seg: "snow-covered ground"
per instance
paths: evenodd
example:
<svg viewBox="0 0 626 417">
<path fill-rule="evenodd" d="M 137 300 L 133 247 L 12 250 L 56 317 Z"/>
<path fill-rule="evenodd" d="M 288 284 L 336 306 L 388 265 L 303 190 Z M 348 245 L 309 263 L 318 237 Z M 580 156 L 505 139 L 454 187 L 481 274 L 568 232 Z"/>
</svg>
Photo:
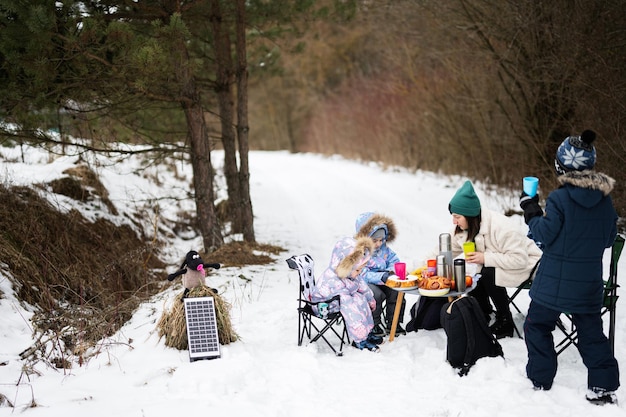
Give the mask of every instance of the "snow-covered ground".
<svg viewBox="0 0 626 417">
<path fill-rule="evenodd" d="M 143 306 L 113 338 L 101 342 L 102 353 L 85 364 L 65 371 L 39 365 L 27 370 L 17 355 L 32 343 L 29 308 L 15 299 L 5 266 L 0 269 L 0 289 L 6 296 L 0 300 L 0 392 L 16 407 L 0 406 L 0 416 L 23 414 L 29 416 L 130 416 L 215 415 L 287 417 L 312 416 L 418 415 L 423 416 L 625 416 L 624 405 L 599 407 L 586 402 L 586 370 L 575 348 L 559 355 L 559 370 L 552 391 L 534 391 L 525 376 L 526 350 L 523 339 L 509 338 L 501 340 L 506 358 L 483 358 L 461 379 L 445 360 L 446 335 L 442 330 L 413 332 L 382 345 L 380 354 L 347 347 L 343 357 L 336 357 L 325 345 L 318 343 L 297 347 L 297 273 L 288 269 L 285 259 L 294 254 L 308 253 L 316 260 L 316 276 L 326 267 L 336 239 L 354 234 L 354 222 L 361 211 L 377 211 L 394 218 L 399 234 L 392 247 L 410 268 L 422 264 L 425 255 L 437 246 L 439 233 L 451 231 L 452 223 L 447 209 L 450 198 L 466 178 L 442 176 L 432 173 L 380 168 L 377 164 L 363 164 L 336 157 L 280 152 L 250 152 L 251 189 L 257 240 L 286 248 L 273 265 L 223 268 L 210 275 L 206 283 L 217 288 L 232 305 L 231 320 L 242 340 L 222 347 L 220 359 L 190 362 L 188 352 L 166 347 L 156 332 L 157 320 L 181 290 L 180 279 Z M 158 201 L 161 217 L 173 219 L 181 208 L 193 211 L 193 201 L 180 202 L 167 197 L 185 197 L 191 183 L 190 166 L 178 162 L 176 177 L 170 168 L 154 167 L 143 173 L 137 170 L 140 162 L 134 157 L 111 164 L 100 158 L 94 166 L 120 213 L 147 210 Z M 0 148 L 2 182 L 15 185 L 51 181 L 77 161 L 76 157 L 51 158 L 37 149 L 26 148 L 25 163 L 20 163 L 19 149 Z M 493 190 L 480 183 L 474 183 L 484 206 L 498 210 L 517 208 L 518 190 Z M 187 250 L 201 249 L 201 239 L 180 236 L 164 250 L 172 272 L 177 270 Z M 625 364 L 626 308 L 617 307 L 616 359 Z M 66 209 L 77 203 L 60 196 L 50 196 L 59 207 Z M 109 216 L 86 207 L 78 207 L 90 217 Z M 407 308 L 417 301 L 417 296 L 407 295 Z M 617 392 L 621 403 L 626 403 L 622 388 Z M 219 163 L 223 155 L 216 151 L 212 159 Z M 521 294 L 521 305 L 527 307 L 527 294 Z M 521 229 L 526 228 L 521 217 L 517 216 Z"/>
</svg>

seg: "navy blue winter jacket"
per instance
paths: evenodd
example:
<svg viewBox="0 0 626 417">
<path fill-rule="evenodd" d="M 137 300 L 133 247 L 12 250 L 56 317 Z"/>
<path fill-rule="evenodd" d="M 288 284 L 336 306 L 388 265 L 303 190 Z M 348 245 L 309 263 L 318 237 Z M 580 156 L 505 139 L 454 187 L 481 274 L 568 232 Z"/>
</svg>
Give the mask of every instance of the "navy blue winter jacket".
<svg viewBox="0 0 626 417">
<path fill-rule="evenodd" d="M 545 215 L 529 218 L 528 225 L 534 239 L 544 245 L 542 259 L 530 291 L 530 296 L 534 302 L 557 311 L 573 313 L 595 313 L 600 311 L 603 298 L 603 269 L 602 262 L 605 249 L 613 244 L 617 231 L 617 215 L 609 194 L 613 189 L 615 180 L 604 174 L 587 170 L 569 172 L 559 177 L 560 187 L 549 194 L 546 203 Z"/>
</svg>

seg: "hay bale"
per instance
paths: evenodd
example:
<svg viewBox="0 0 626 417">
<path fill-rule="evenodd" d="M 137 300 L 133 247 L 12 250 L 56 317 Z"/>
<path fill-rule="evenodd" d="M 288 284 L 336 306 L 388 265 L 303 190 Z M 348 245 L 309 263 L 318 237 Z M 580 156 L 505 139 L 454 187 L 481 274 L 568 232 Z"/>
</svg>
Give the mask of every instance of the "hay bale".
<svg viewBox="0 0 626 417">
<path fill-rule="evenodd" d="M 160 338 L 164 337 L 166 346 L 182 350 L 188 350 L 188 341 L 186 331 L 186 325 L 184 308 L 184 304 L 181 293 L 176 299 L 170 309 L 164 311 L 157 324 L 158 332 Z M 231 305 L 220 296 L 208 287 L 204 286 L 193 288 L 186 297 L 203 297 L 210 296 L 214 298 L 219 341 L 222 346 L 236 341 L 240 338 L 232 327 L 230 319 L 230 313 Z"/>
</svg>

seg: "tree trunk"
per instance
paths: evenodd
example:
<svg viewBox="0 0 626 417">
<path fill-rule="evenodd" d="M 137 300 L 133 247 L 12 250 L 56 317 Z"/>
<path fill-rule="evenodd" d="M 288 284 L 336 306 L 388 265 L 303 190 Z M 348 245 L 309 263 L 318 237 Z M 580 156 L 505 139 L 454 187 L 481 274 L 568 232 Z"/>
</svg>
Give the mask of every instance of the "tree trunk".
<svg viewBox="0 0 626 417">
<path fill-rule="evenodd" d="M 217 69 L 216 78 L 216 93 L 218 97 L 219 114 L 221 126 L 221 139 L 224 150 L 224 171 L 228 192 L 228 212 L 233 233 L 241 233 L 242 229 L 241 214 L 243 207 L 239 182 L 236 153 L 236 137 L 234 127 L 234 103 L 232 89 L 234 75 L 230 40 L 228 32 L 228 25 L 224 24 L 225 19 L 221 9 L 219 0 L 211 0 L 211 26 L 215 42 L 215 49 Z"/>
<path fill-rule="evenodd" d="M 249 148 L 248 101 L 248 77 L 246 51 L 245 20 L 245 0 L 236 0 L 236 47 L 237 65 L 236 69 L 237 89 L 237 132 L 239 147 L 240 164 L 239 175 L 239 180 L 242 206 L 241 209 L 241 223 L 244 242 L 255 242 L 255 237 L 253 221 L 253 212 L 250 194 L 249 181 L 250 177 L 248 160 Z"/>
<path fill-rule="evenodd" d="M 172 51 L 174 62 L 178 62 L 175 73 L 176 79 L 180 85 L 181 105 L 185 113 L 191 150 L 190 157 L 192 166 L 197 218 L 197 223 L 203 239 L 204 251 L 209 253 L 222 246 L 224 242 L 217 216 L 214 203 L 215 199 L 213 185 L 213 173 L 210 144 L 208 137 L 206 123 L 198 89 L 190 65 L 188 52 L 185 45 L 184 38 L 180 40 L 179 47 Z"/>
<path fill-rule="evenodd" d="M 224 244 L 214 205 L 213 173 L 210 155 L 211 150 L 207 135 L 203 109 L 197 102 L 189 104 L 183 103 L 184 110 L 189 131 L 191 150 L 190 154 L 192 166 L 198 227 L 203 238 L 204 251 L 210 253 Z"/>
</svg>

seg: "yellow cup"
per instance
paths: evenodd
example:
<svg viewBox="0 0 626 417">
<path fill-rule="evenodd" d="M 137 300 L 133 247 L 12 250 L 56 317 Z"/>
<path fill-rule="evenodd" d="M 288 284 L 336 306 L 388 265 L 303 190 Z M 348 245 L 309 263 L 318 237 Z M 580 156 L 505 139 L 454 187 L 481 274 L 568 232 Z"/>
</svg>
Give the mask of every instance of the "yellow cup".
<svg viewBox="0 0 626 417">
<path fill-rule="evenodd" d="M 475 252 L 475 243 L 473 242 L 467 242 L 463 243 L 463 250 L 466 257 L 469 254 L 467 253 Z"/>
</svg>

